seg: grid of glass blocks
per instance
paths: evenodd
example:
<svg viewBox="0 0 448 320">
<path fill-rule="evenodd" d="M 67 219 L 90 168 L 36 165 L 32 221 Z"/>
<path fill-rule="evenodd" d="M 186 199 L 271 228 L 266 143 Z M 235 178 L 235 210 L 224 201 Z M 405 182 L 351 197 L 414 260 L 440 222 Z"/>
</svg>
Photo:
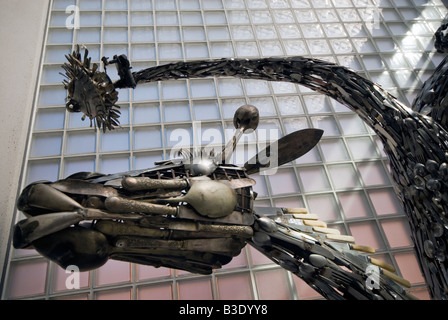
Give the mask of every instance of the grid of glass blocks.
<svg viewBox="0 0 448 320">
<path fill-rule="evenodd" d="M 25 157 L 26 164 L 23 186 L 37 180 L 57 180 L 79 171 L 94 171 L 108 173 L 151 167 L 155 161 L 170 158 L 175 145 L 207 144 L 207 134 L 220 137 L 222 143 L 232 135 L 232 114 L 241 104 L 252 103 L 261 110 L 260 128 L 274 134 L 263 139 L 274 139 L 300 129 L 311 127 L 324 129 L 325 133 L 318 146 L 302 158 L 281 167 L 275 175 L 256 176 L 257 206 L 306 207 L 309 212 L 316 213 L 331 226 L 356 237 L 358 243 L 375 247 L 375 257 L 394 265 L 399 273 L 413 283 L 412 292 L 423 299 L 429 297 L 413 251 L 406 219 L 395 197 L 388 170 L 388 161 L 376 136 L 359 118 L 345 107 L 325 97 L 293 84 L 224 78 L 170 81 L 140 85 L 134 90 L 120 90 L 121 128 L 105 134 L 89 127 L 89 121 L 81 121 L 81 114 L 68 114 L 64 107 L 66 94 L 61 83 L 60 66 L 77 43 L 88 48 L 93 61 L 99 62 L 101 57 L 125 53 L 136 70 L 175 61 L 229 57 L 264 57 L 302 55 L 328 60 L 349 67 L 383 86 L 409 106 L 418 90 L 442 59 L 433 48 L 433 35 L 448 12 L 440 0 L 110 0 L 53 0 L 51 7 L 29 148 Z M 285 271 L 251 247 L 246 247 L 230 264 L 208 276 L 196 275 L 181 271 L 113 261 L 94 271 L 81 273 L 80 289 L 68 289 L 66 271 L 42 258 L 34 251 L 11 249 L 7 270 L 7 281 L 1 297 L 5 299 L 321 299 L 319 295 L 295 276 Z M 247 153 L 254 152 L 254 136 L 247 138 L 247 148 L 234 158 L 237 165 L 247 159 Z M 16 220 L 23 218 L 18 211 Z M 114 71 L 108 71 L 114 80 Z"/>
</svg>

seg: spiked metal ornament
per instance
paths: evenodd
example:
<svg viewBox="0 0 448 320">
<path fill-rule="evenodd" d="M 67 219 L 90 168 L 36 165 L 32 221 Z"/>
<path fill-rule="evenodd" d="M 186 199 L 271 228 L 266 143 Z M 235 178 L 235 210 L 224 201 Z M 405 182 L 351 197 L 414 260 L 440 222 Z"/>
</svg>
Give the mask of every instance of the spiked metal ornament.
<svg viewBox="0 0 448 320">
<path fill-rule="evenodd" d="M 63 83 L 68 93 L 66 100 L 66 109 L 70 112 L 80 112 L 84 113 L 82 120 L 87 116 L 90 120 L 90 126 L 95 126 L 106 131 L 106 128 L 110 130 L 119 125 L 119 106 L 115 104 L 118 100 L 118 94 L 113 83 L 106 73 L 98 71 L 98 65 L 94 63 L 91 68 L 91 57 L 88 58 L 88 50 L 86 49 L 82 60 L 78 45 L 71 55 L 66 55 L 67 62 L 62 66 L 65 71 L 65 78 Z"/>
</svg>

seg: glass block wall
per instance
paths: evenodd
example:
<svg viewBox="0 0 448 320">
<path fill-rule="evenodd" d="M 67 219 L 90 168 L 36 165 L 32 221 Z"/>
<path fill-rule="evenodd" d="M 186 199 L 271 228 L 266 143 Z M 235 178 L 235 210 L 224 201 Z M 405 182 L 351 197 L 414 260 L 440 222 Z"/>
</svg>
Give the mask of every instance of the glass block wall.
<svg viewBox="0 0 448 320">
<path fill-rule="evenodd" d="M 152 167 L 155 161 L 169 158 L 175 145 L 182 140 L 185 144 L 200 143 L 204 130 L 214 129 L 227 139 L 232 135 L 232 115 L 238 106 L 248 103 L 257 105 L 262 116 L 259 128 L 275 130 L 279 137 L 300 129 L 311 127 L 324 129 L 325 133 L 318 146 L 299 160 L 281 167 L 275 175 L 256 176 L 257 206 L 305 207 L 329 225 L 355 237 L 358 243 L 375 247 L 375 257 L 394 265 L 400 274 L 412 283 L 412 293 L 424 299 L 429 297 L 413 251 L 406 219 L 395 197 L 388 172 L 388 161 L 375 134 L 345 107 L 325 97 L 293 84 L 224 78 L 157 82 L 119 91 L 121 127 L 105 134 L 89 127 L 89 121 L 81 121 L 81 114 L 68 114 L 64 108 L 66 94 L 59 74 L 65 55 L 81 44 L 88 48 L 93 61 L 99 63 L 101 57 L 124 53 L 130 58 L 134 70 L 176 61 L 229 57 L 247 58 L 302 55 L 331 61 L 349 67 L 386 88 L 406 104 L 411 104 L 420 87 L 443 58 L 433 50 L 433 35 L 448 11 L 440 0 L 52 0 L 50 9 L 38 89 L 22 186 L 37 180 L 57 180 L 79 171 L 110 173 Z M 2 299 L 322 299 L 319 295 L 295 276 L 283 270 L 252 248 L 246 247 L 230 264 L 208 276 L 196 275 L 181 271 L 113 261 L 94 271 L 81 273 L 79 290 L 68 288 L 66 271 L 31 250 L 10 250 Z M 112 79 L 118 79 L 112 66 L 108 71 Z M 24 217 L 17 211 L 16 221 Z M 79 21 L 74 19 L 79 11 Z"/>
</svg>

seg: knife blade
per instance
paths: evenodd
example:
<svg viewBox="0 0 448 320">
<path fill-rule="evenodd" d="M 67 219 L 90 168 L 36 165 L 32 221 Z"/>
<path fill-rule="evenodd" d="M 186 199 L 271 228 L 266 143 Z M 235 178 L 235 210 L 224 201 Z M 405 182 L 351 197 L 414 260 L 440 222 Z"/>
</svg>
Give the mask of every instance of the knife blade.
<svg viewBox="0 0 448 320">
<path fill-rule="evenodd" d="M 302 156 L 311 150 L 320 140 L 324 131 L 320 129 L 309 128 L 297 131 L 287 135 L 274 142 L 268 146 L 262 151 L 245 163 L 244 167 L 248 175 L 260 172 L 264 168 L 269 168 L 271 163 L 270 159 L 276 159 L 277 163 L 277 167 L 294 160 Z"/>
</svg>

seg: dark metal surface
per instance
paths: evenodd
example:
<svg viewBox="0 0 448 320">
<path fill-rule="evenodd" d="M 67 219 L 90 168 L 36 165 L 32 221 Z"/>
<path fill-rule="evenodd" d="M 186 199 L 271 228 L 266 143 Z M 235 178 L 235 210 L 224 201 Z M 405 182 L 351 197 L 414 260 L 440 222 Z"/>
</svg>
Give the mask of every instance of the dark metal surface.
<svg viewBox="0 0 448 320">
<path fill-rule="evenodd" d="M 272 164 L 269 159 L 273 159 L 277 162 L 275 168 L 292 161 L 302 156 L 314 148 L 321 138 L 323 134 L 323 130 L 317 129 L 305 129 L 294 132 L 283 137 L 267 146 L 267 147 L 245 163 L 244 167 L 248 175 L 260 172 L 264 168 L 271 168 Z"/>
</svg>

